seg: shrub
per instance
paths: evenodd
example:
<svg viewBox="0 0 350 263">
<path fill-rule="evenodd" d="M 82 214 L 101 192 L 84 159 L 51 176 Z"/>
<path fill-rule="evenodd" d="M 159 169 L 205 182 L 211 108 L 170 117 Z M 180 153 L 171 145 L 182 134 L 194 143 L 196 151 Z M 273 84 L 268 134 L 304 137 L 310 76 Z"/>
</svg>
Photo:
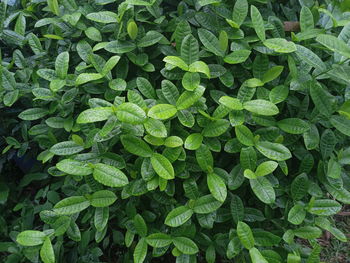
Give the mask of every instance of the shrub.
<svg viewBox="0 0 350 263">
<path fill-rule="evenodd" d="M 349 178 L 350 94 L 350 26 L 346 3 L 306 1 L 264 1 L 186 0 L 182 1 L 158 0 L 97 0 L 93 1 L 49 0 L 43 1 L 0 3 L 1 66 L 0 108 L 2 121 L 3 148 L 0 189 L 2 237 L 0 247 L 3 262 L 135 262 L 171 261 L 176 256 L 176 262 L 238 262 L 269 263 L 318 262 L 321 248 L 316 240 L 327 230 L 339 240 L 346 242 L 346 236 L 333 225 L 332 216 L 340 211 L 343 204 L 350 204 Z"/>
</svg>

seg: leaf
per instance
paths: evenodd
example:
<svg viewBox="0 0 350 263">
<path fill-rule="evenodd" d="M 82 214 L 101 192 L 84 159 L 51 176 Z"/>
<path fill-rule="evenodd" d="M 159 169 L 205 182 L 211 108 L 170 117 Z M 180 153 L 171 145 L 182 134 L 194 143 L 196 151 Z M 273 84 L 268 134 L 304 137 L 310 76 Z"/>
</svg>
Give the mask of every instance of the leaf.
<svg viewBox="0 0 350 263">
<path fill-rule="evenodd" d="M 186 138 L 185 143 L 185 148 L 189 150 L 197 150 L 201 145 L 203 140 L 203 136 L 199 133 L 193 133 Z"/>
<path fill-rule="evenodd" d="M 109 216 L 109 208 L 107 207 L 103 207 L 101 208 L 97 208 L 95 209 L 94 220 L 94 225 L 97 230 L 101 232 L 103 231 L 103 230 L 106 226 L 108 222 Z"/>
<path fill-rule="evenodd" d="M 282 130 L 285 132 L 292 134 L 301 134 L 307 132 L 310 128 L 309 124 L 307 122 L 297 118 L 287 118 L 277 122 L 277 126 Z"/>
<path fill-rule="evenodd" d="M 129 37 L 133 40 L 135 40 L 137 38 L 138 32 L 138 27 L 136 23 L 134 22 L 136 21 L 130 20 L 127 25 L 127 30 Z"/>
<path fill-rule="evenodd" d="M 253 234 L 250 227 L 245 223 L 241 221 L 239 221 L 237 225 L 237 234 L 239 238 L 241 243 L 246 249 L 250 249 L 254 247 L 254 243 L 255 243 Z"/>
<path fill-rule="evenodd" d="M 316 107 L 320 113 L 326 116 L 330 116 L 334 111 L 332 105 L 333 105 L 332 100 L 330 96 L 324 89 L 320 84 L 316 83 L 313 85 L 311 85 L 310 90 L 310 95 Z"/>
<path fill-rule="evenodd" d="M 260 40 L 264 42 L 266 38 L 265 31 L 264 22 L 262 17 L 258 9 L 253 5 L 251 5 L 250 14 L 253 26 L 256 33 Z"/>
<path fill-rule="evenodd" d="M 295 204 L 289 211 L 288 216 L 288 221 L 293 224 L 295 225 L 299 225 L 300 224 L 304 221 L 306 214 L 306 212 L 303 206 L 299 204 Z"/>
<path fill-rule="evenodd" d="M 18 116 L 19 118 L 23 120 L 27 120 L 31 121 L 33 120 L 37 120 L 44 117 L 45 116 L 49 113 L 48 110 L 40 108 L 31 108 L 26 110 L 25 110 L 21 112 Z"/>
<path fill-rule="evenodd" d="M 323 34 L 321 34 L 316 37 L 316 41 L 328 48 L 330 50 L 334 52 L 336 52 L 347 58 L 350 58 L 350 47 L 343 41 L 335 37 L 335 36 Z"/>
<path fill-rule="evenodd" d="M 70 155 L 78 153 L 84 150 L 84 147 L 80 145 L 79 145 L 73 141 L 64 141 L 54 145 L 50 148 L 50 152 L 56 155 Z"/>
<path fill-rule="evenodd" d="M 319 228 L 311 226 L 305 226 L 297 229 L 293 230 L 293 233 L 298 237 L 306 239 L 312 239 L 317 238 L 321 236 L 322 232 Z"/>
<path fill-rule="evenodd" d="M 172 179 L 174 179 L 175 175 L 173 167 L 171 163 L 167 158 L 162 155 L 157 153 L 153 153 L 151 157 L 151 163 L 153 168 L 158 175 L 162 178 L 167 180 Z"/>
<path fill-rule="evenodd" d="M 143 157 L 151 157 L 151 156 L 153 152 L 149 146 L 143 141 L 139 138 L 135 136 L 129 135 L 122 135 L 121 137 L 121 141 L 124 148 L 129 152 L 135 155 Z"/>
<path fill-rule="evenodd" d="M 95 107 L 97 108 L 88 109 L 80 113 L 77 119 L 77 123 L 81 124 L 90 123 L 107 120 L 113 113 L 113 109 L 110 107 Z"/>
<path fill-rule="evenodd" d="M 224 61 L 229 64 L 237 64 L 245 62 L 248 58 L 251 53 L 251 51 L 250 50 L 246 50 L 242 49 L 243 50 L 238 50 L 231 53 L 226 56 L 225 55 Z"/>
<path fill-rule="evenodd" d="M 27 230 L 18 234 L 16 238 L 16 242 L 23 246 L 35 246 L 40 245 L 45 241 L 46 235 L 44 232 L 33 230 Z"/>
<path fill-rule="evenodd" d="M 57 57 L 55 63 L 55 71 L 57 76 L 62 79 L 65 79 L 67 76 L 69 64 L 69 53 L 67 52 L 61 52 Z"/>
<path fill-rule="evenodd" d="M 220 48 L 219 40 L 217 38 L 214 34 L 207 30 L 202 28 L 201 27 L 198 31 L 198 35 L 200 40 L 204 46 L 204 47 L 217 56 L 222 57 L 224 56 L 224 53 Z"/>
<path fill-rule="evenodd" d="M 49 237 L 46 237 L 44 242 L 40 250 L 40 256 L 41 260 L 45 263 L 54 263 L 55 261 L 55 256 L 54 251 L 52 246 L 51 241 Z"/>
<path fill-rule="evenodd" d="M 156 95 L 155 91 L 150 82 L 146 79 L 142 77 L 138 77 L 136 80 L 136 83 L 139 90 L 146 98 L 150 99 L 154 99 L 156 96 Z"/>
<path fill-rule="evenodd" d="M 140 214 L 136 214 L 133 220 L 135 228 L 138 234 L 142 237 L 146 237 L 148 230 L 147 225 L 145 221 L 141 215 Z"/>
<path fill-rule="evenodd" d="M 350 119 L 347 118 L 343 116 L 333 115 L 330 119 L 331 124 L 339 131 L 345 135 L 350 136 Z"/>
<path fill-rule="evenodd" d="M 60 201 L 54 206 L 53 210 L 56 215 L 70 215 L 81 212 L 90 206 L 90 203 L 85 197 L 81 196 L 73 196 L 64 199 Z"/>
<path fill-rule="evenodd" d="M 252 132 L 251 132 L 249 128 L 243 125 L 237 125 L 236 127 L 235 125 L 235 130 L 236 136 L 239 142 L 243 144 L 244 145 L 249 146 L 253 146 L 255 145 L 254 136 Z"/>
<path fill-rule="evenodd" d="M 189 255 L 195 254 L 199 252 L 199 250 L 196 244 L 190 239 L 186 237 L 174 237 L 173 240 L 173 242 L 175 246 L 180 252 L 184 254 Z"/>
<path fill-rule="evenodd" d="M 230 126 L 230 122 L 225 119 L 220 119 L 211 122 L 203 129 L 202 134 L 205 137 L 217 137 L 225 133 Z"/>
<path fill-rule="evenodd" d="M 272 67 L 264 73 L 262 78 L 262 82 L 265 83 L 272 81 L 278 77 L 282 72 L 284 68 L 283 66 L 275 66 L 273 67 Z"/>
<path fill-rule="evenodd" d="M 278 167 L 278 163 L 273 161 L 267 161 L 265 162 L 264 162 L 259 165 L 258 166 L 255 172 L 256 176 L 265 176 L 272 173 Z"/>
<path fill-rule="evenodd" d="M 179 67 L 181 69 L 186 71 L 189 70 L 189 66 L 179 57 L 175 56 L 168 56 L 164 58 L 163 61 L 175 67 Z"/>
<path fill-rule="evenodd" d="M 273 143 L 265 141 L 259 141 L 256 145 L 256 147 L 261 154 L 272 160 L 279 161 L 283 161 L 291 158 L 292 156 L 288 148 L 287 149 L 284 145 L 277 143 Z"/>
<path fill-rule="evenodd" d="M 214 164 L 213 157 L 209 148 L 209 147 L 203 144 L 196 150 L 196 159 L 200 167 L 203 171 L 210 171 L 213 167 L 213 162 Z"/>
<path fill-rule="evenodd" d="M 99 73 L 81 73 L 77 78 L 75 82 L 75 85 L 81 85 L 86 83 L 89 82 L 100 79 L 104 76 L 103 75 Z"/>
<path fill-rule="evenodd" d="M 148 244 L 149 245 L 156 248 L 160 248 L 168 246 L 172 243 L 172 239 L 169 235 L 162 233 L 155 233 L 148 236 L 147 236 L 146 240 Z"/>
<path fill-rule="evenodd" d="M 198 73 L 194 72 L 195 73 L 190 72 L 186 72 L 183 77 L 182 80 L 182 84 L 185 89 L 189 91 L 193 91 L 197 88 L 199 87 L 200 83 L 200 76 Z"/>
<path fill-rule="evenodd" d="M 147 132 L 154 137 L 163 138 L 167 137 L 167 130 L 164 124 L 159 120 L 149 118 L 144 124 L 144 126 Z"/>
<path fill-rule="evenodd" d="M 105 24 L 112 23 L 116 23 L 118 22 L 118 18 L 117 14 L 114 13 L 109 11 L 100 11 L 98 12 L 94 12 L 87 14 L 86 18 L 93 21 Z"/>
<path fill-rule="evenodd" d="M 85 176 L 91 174 L 93 170 L 92 169 L 92 168 L 82 162 L 73 160 L 71 159 L 64 159 L 56 164 L 57 169 L 58 169 L 63 172 L 69 174 L 81 176 Z"/>
<path fill-rule="evenodd" d="M 319 56 L 318 56 L 313 52 L 309 49 L 305 47 L 300 45 L 296 45 L 297 50 L 296 53 L 300 60 L 317 69 L 322 72 L 325 71 L 326 71 L 326 67 L 325 63 L 321 60 Z"/>
<path fill-rule="evenodd" d="M 232 198 L 230 203 L 230 207 L 231 213 L 233 220 L 236 224 L 244 219 L 244 205 L 240 197 L 236 195 L 232 195 Z"/>
<path fill-rule="evenodd" d="M 279 113 L 279 109 L 272 103 L 266 100 L 258 99 L 257 100 L 253 100 L 245 102 L 243 105 L 244 109 L 259 115 L 270 116 L 275 115 Z"/>
<path fill-rule="evenodd" d="M 291 190 L 292 198 L 295 200 L 301 200 L 307 193 L 309 185 L 309 181 L 307 175 L 303 173 L 296 177 L 295 178 L 292 183 L 291 186 Z"/>
<path fill-rule="evenodd" d="M 227 196 L 227 191 L 225 183 L 223 179 L 219 176 L 214 173 L 209 173 L 207 176 L 207 184 L 211 194 L 212 194 L 214 198 L 221 202 L 224 202 Z"/>
<path fill-rule="evenodd" d="M 189 69 L 187 69 L 191 72 L 197 72 L 205 74 L 209 79 L 210 77 L 210 70 L 207 64 L 201 61 L 196 61 L 189 65 Z"/>
<path fill-rule="evenodd" d="M 139 106 L 135 104 L 130 102 L 125 102 L 127 103 L 123 103 L 117 107 L 117 109 L 115 113 L 117 117 L 117 119 L 123 122 L 133 124 L 141 124 L 145 122 L 146 120 L 146 115 L 143 109 L 139 107 Z"/>
<path fill-rule="evenodd" d="M 183 141 L 180 137 L 176 136 L 171 136 L 167 138 L 166 138 L 164 142 L 164 145 L 167 147 L 171 148 L 175 148 L 179 147 L 183 145 Z"/>
<path fill-rule="evenodd" d="M 249 249 L 249 254 L 252 261 L 252 263 L 269 263 L 269 261 L 267 261 L 257 248 L 253 247 L 254 248 Z"/>
<path fill-rule="evenodd" d="M 176 103 L 177 110 L 182 110 L 186 109 L 190 107 L 200 98 L 201 98 L 204 93 L 205 89 L 203 86 L 199 86 L 198 88 L 193 91 L 184 91 L 177 100 Z"/>
<path fill-rule="evenodd" d="M 135 263 L 140 263 L 144 262 L 145 258 L 146 258 L 148 246 L 145 238 L 141 238 L 138 242 L 134 250 L 133 257 Z"/>
<path fill-rule="evenodd" d="M 318 200 L 314 200 L 311 205 L 311 207 L 307 210 L 312 214 L 313 214 L 321 216 L 330 216 L 336 214 L 341 210 L 342 206 L 337 202 L 333 200 L 327 199 L 320 199 Z"/>
<path fill-rule="evenodd" d="M 164 36 L 160 33 L 156 31 L 150 30 L 152 31 L 148 31 L 145 36 L 139 39 L 138 44 L 137 44 L 139 48 L 152 46 L 153 45 L 159 42 Z"/>
<path fill-rule="evenodd" d="M 237 98 L 233 98 L 228 96 L 222 96 L 219 100 L 220 103 L 225 106 L 231 109 L 232 110 L 243 110 L 243 106 L 241 102 Z"/>
<path fill-rule="evenodd" d="M 127 53 L 133 51 L 136 47 L 136 46 L 133 42 L 120 40 L 118 40 L 109 42 L 108 43 L 104 48 L 109 52 L 119 54 Z"/>
<path fill-rule="evenodd" d="M 272 204 L 275 200 L 275 192 L 272 185 L 269 181 L 269 180 L 264 177 L 256 177 L 258 178 L 249 180 L 250 184 L 251 187 L 255 195 L 264 203 L 268 204 Z"/>
<path fill-rule="evenodd" d="M 167 216 L 165 220 L 165 224 L 171 227 L 177 227 L 182 225 L 188 221 L 191 217 L 193 213 L 193 212 L 190 208 L 183 206 L 179 206 L 171 211 Z"/>
<path fill-rule="evenodd" d="M 100 163 L 96 164 L 94 164 L 94 167 L 93 176 L 95 180 L 104 185 L 112 187 L 122 187 L 128 184 L 129 183 L 128 179 L 124 173 L 119 169 L 115 167 L 108 165 Z"/>
<path fill-rule="evenodd" d="M 193 211 L 198 214 L 208 214 L 218 209 L 222 204 L 223 203 L 218 201 L 211 195 L 206 195 L 201 197 L 196 200 L 195 201 L 193 205 Z"/>
<path fill-rule="evenodd" d="M 187 65 L 189 65 L 199 60 L 199 45 L 197 39 L 192 35 L 188 35 L 182 40 L 181 47 L 181 56 L 184 61 Z"/>
<path fill-rule="evenodd" d="M 246 18 L 248 13 L 248 4 L 247 0 L 237 0 L 235 3 L 232 15 L 232 20 L 240 27 Z"/>
<path fill-rule="evenodd" d="M 176 107 L 170 104 L 158 104 L 154 106 L 148 111 L 148 117 L 161 120 L 165 120 L 170 118 L 174 116 L 177 112 L 177 111 Z"/>
<path fill-rule="evenodd" d="M 116 65 L 119 61 L 121 57 L 119 56 L 113 56 L 108 59 L 108 60 L 104 65 L 102 69 L 101 74 L 104 76 L 108 74 Z"/>
<path fill-rule="evenodd" d="M 59 8 L 58 1 L 56 0 L 47 0 L 47 3 L 49 8 L 51 12 L 58 16 L 59 16 Z"/>
<path fill-rule="evenodd" d="M 300 14 L 300 24 L 301 32 L 303 32 L 314 29 L 314 18 L 312 13 L 310 9 L 306 6 L 302 6 L 302 8 Z"/>
<path fill-rule="evenodd" d="M 283 38 L 271 38 L 273 39 L 268 39 L 263 42 L 264 45 L 270 49 L 274 50 L 275 52 L 284 53 L 291 53 L 296 51 L 297 49 L 295 44 L 294 43 Z"/>
<path fill-rule="evenodd" d="M 91 196 L 90 202 L 93 207 L 107 207 L 111 205 L 117 200 L 117 196 L 112 191 L 106 190 L 99 190 L 101 191 L 94 192 Z"/>
</svg>

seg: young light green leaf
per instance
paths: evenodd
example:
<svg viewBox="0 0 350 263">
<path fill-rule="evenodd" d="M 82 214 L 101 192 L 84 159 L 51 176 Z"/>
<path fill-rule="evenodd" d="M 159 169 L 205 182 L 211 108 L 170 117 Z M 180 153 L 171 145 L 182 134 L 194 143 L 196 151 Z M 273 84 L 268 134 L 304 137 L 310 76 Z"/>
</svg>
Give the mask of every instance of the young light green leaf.
<svg viewBox="0 0 350 263">
<path fill-rule="evenodd" d="M 242 49 L 243 50 L 238 50 L 231 53 L 226 56 L 225 55 L 224 61 L 229 64 L 237 64 L 245 62 L 248 58 L 251 53 L 251 51 L 250 50 L 246 50 Z"/>
<path fill-rule="evenodd" d="M 185 143 L 185 148 L 189 150 L 197 150 L 201 145 L 203 140 L 203 136 L 199 133 L 193 133 L 186 138 Z"/>
<path fill-rule="evenodd" d="M 192 106 L 204 93 L 205 89 L 203 86 L 200 86 L 193 91 L 184 91 L 180 96 L 176 102 L 176 106 L 178 110 L 183 110 L 188 108 Z"/>
<path fill-rule="evenodd" d="M 97 108 L 88 109 L 80 113 L 77 119 L 77 123 L 81 124 L 90 123 L 107 120 L 113 113 L 113 109 L 110 107 L 95 107 Z"/>
<path fill-rule="evenodd" d="M 138 242 L 134 250 L 133 257 L 135 263 L 143 263 L 146 257 L 147 253 L 148 246 L 145 238 L 141 238 Z"/>
<path fill-rule="evenodd" d="M 162 178 L 167 180 L 172 179 L 174 179 L 175 175 L 173 167 L 171 163 L 166 157 L 162 155 L 157 153 L 153 153 L 151 157 L 151 163 L 153 168 L 158 175 Z"/>
<path fill-rule="evenodd" d="M 205 62 L 201 61 L 196 61 L 189 65 L 188 71 L 192 72 L 196 72 L 205 74 L 209 79 L 210 77 L 210 70 L 208 66 Z"/>
<path fill-rule="evenodd" d="M 85 84 L 85 83 L 100 79 L 104 76 L 103 75 L 99 73 L 83 73 L 79 75 L 76 80 L 75 83 L 77 86 L 80 85 Z"/>
<path fill-rule="evenodd" d="M 189 70 L 189 66 L 179 57 L 175 56 L 168 56 L 164 58 L 163 61 L 175 67 L 179 67 L 181 69 L 186 71 Z"/>
<path fill-rule="evenodd" d="M 266 39 L 264 23 L 263 19 L 258 9 L 253 5 L 251 5 L 250 14 L 253 26 L 256 33 L 260 40 L 264 42 Z"/>
<path fill-rule="evenodd" d="M 297 49 L 295 44 L 294 43 L 283 38 L 271 38 L 273 39 L 268 39 L 263 42 L 264 45 L 270 49 L 274 50 L 275 52 L 284 53 L 291 53 L 296 51 Z"/>
<path fill-rule="evenodd" d="M 207 176 L 207 184 L 210 192 L 213 196 L 216 199 L 221 202 L 224 202 L 226 199 L 227 195 L 227 191 L 225 183 L 223 179 L 219 176 L 214 173 L 209 173 Z"/>
<path fill-rule="evenodd" d="M 260 252 L 257 248 L 253 247 L 254 248 L 249 249 L 249 254 L 252 261 L 252 263 L 268 263 L 270 262 L 265 259 L 265 258 Z"/>
<path fill-rule="evenodd" d="M 243 104 L 244 109 L 256 114 L 260 115 L 269 116 L 275 115 L 279 113 L 279 110 L 277 106 L 269 101 L 260 99 L 258 99 L 254 100 L 248 101 Z"/>
<path fill-rule="evenodd" d="M 228 96 L 222 96 L 219 100 L 220 103 L 225 106 L 231 109 L 232 110 L 243 110 L 243 106 L 241 102 L 237 98 L 233 98 Z"/>
<path fill-rule="evenodd" d="M 256 176 L 264 176 L 272 173 L 278 167 L 278 163 L 274 161 L 267 161 L 265 162 L 264 162 L 259 165 L 258 166 L 255 172 Z"/>
<path fill-rule="evenodd" d="M 247 146 L 253 146 L 255 145 L 254 136 L 252 132 L 251 132 L 249 128 L 243 125 L 238 125 L 236 126 L 235 127 L 235 132 L 236 136 L 240 143 Z"/>
<path fill-rule="evenodd" d="M 51 241 L 49 237 L 46 237 L 44 242 L 40 250 L 40 256 L 41 260 L 45 263 L 55 263 L 55 256 L 53 247 L 51 243 Z"/>
<path fill-rule="evenodd" d="M 158 104 L 154 106 L 148 111 L 148 117 L 161 120 L 165 120 L 170 118 L 174 116 L 177 112 L 177 111 L 176 107 L 170 104 Z"/>
<path fill-rule="evenodd" d="M 146 114 L 142 108 L 135 104 L 130 102 L 125 102 L 127 103 L 123 103 L 117 107 L 117 109 L 115 113 L 118 119 L 119 120 L 126 123 L 135 124 L 141 124 L 145 122 L 146 120 Z"/>
<path fill-rule="evenodd" d="M 43 243 L 46 237 L 46 235 L 44 232 L 33 230 L 27 230 L 22 232 L 17 235 L 16 240 L 20 245 L 25 246 L 35 246 L 39 245 Z"/>
<path fill-rule="evenodd" d="M 239 221 L 237 225 L 237 234 L 240 240 L 242 245 L 247 249 L 249 249 L 253 248 L 255 243 L 253 234 L 251 228 L 245 223 L 241 221 Z"/>
<path fill-rule="evenodd" d="M 251 187 L 254 193 L 262 202 L 267 204 L 271 204 L 275 201 L 275 197 L 276 197 L 274 189 L 272 185 L 268 179 L 264 177 L 256 177 L 258 178 L 249 180 L 250 184 Z"/>
</svg>

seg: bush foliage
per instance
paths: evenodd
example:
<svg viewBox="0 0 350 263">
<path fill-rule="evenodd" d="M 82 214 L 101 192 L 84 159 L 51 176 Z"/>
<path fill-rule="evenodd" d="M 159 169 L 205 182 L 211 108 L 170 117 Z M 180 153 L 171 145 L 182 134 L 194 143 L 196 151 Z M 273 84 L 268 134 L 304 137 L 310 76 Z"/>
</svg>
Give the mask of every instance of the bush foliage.
<svg viewBox="0 0 350 263">
<path fill-rule="evenodd" d="M 0 260 L 7 263 L 24 262 L 174 262 L 250 262 L 255 263 L 302 262 L 313 263 L 320 262 L 320 246 L 317 241 L 324 230 L 345 243 L 347 238 L 334 224 L 332 216 L 340 211 L 343 204 L 350 204 L 350 146 L 350 23 L 347 2 L 279 0 L 185 0 L 181 1 L 165 0 L 65 0 L 27 1 L 0 2 L 0 113 L 1 117 L 0 202 Z M 293 33 L 286 27 L 292 23 Z"/>
</svg>

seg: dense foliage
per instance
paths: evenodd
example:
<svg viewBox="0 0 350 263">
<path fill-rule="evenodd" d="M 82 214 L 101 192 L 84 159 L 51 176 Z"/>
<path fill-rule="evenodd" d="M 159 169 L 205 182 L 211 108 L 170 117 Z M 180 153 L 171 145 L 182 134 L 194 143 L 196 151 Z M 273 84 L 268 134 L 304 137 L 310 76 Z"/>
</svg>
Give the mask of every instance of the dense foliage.
<svg viewBox="0 0 350 263">
<path fill-rule="evenodd" d="M 151 0 L 61 0 L 21 1 L 0 2 L 0 149 L 0 261 L 8 263 L 23 262 L 174 262 L 238 262 L 269 263 L 320 262 L 319 255 L 321 248 L 317 241 L 325 229 L 338 239 L 346 243 L 346 237 L 334 224 L 332 216 L 340 211 L 343 204 L 350 204 L 350 77 L 350 17 L 348 1 L 330 2 L 307 0 L 235 0 Z M 292 33 L 285 28 L 291 21 L 295 26 Z"/>
</svg>

